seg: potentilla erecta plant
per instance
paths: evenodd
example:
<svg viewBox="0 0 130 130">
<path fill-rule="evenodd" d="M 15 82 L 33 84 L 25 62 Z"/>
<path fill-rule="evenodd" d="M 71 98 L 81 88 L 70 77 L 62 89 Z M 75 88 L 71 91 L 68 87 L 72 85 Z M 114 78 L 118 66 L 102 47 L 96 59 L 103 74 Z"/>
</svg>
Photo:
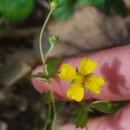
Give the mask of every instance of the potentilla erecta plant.
<svg viewBox="0 0 130 130">
<path fill-rule="evenodd" d="M 98 104 L 98 106 L 109 104 L 109 102 L 104 101 L 100 101 L 92 103 L 88 105 L 84 99 L 84 93 L 88 91 L 89 91 L 95 94 L 99 94 L 104 84 L 104 80 L 103 77 L 98 76 L 93 73 L 95 69 L 98 64 L 94 61 L 86 57 L 82 57 L 80 64 L 81 65 L 74 68 L 68 64 L 62 64 L 60 68 L 59 72 L 55 72 L 55 68 L 59 65 L 60 61 L 59 59 L 55 59 L 51 61 L 48 63 L 47 61 L 49 53 L 51 52 L 55 45 L 58 39 L 59 38 L 55 35 L 50 35 L 48 39 L 50 43 L 50 47 L 47 53 L 43 53 L 42 46 L 42 36 L 47 23 L 50 17 L 53 12 L 58 6 L 58 0 L 51 0 L 53 1 L 49 1 L 50 9 L 50 11 L 47 17 L 41 30 L 40 36 L 39 39 L 39 44 L 40 52 L 43 64 L 43 72 L 39 73 L 33 75 L 32 78 L 41 78 L 44 84 L 45 81 L 48 85 L 49 91 L 46 99 L 48 100 L 47 105 L 48 103 L 48 111 L 46 117 L 46 119 L 43 125 L 43 130 L 48 130 L 48 125 L 50 130 L 55 130 L 55 127 L 57 115 L 56 102 L 55 104 L 56 99 L 53 94 L 52 87 L 51 79 L 57 76 L 60 80 L 66 80 L 70 83 L 70 87 L 68 89 L 66 93 L 66 96 L 70 99 L 80 104 L 80 108 L 78 108 L 74 111 L 75 115 L 74 124 L 75 124 L 77 128 L 84 128 L 84 127 L 88 130 L 86 126 L 88 115 L 88 111 L 92 111 L 92 110 L 96 105 L 94 104 Z M 51 116 L 52 113 L 52 118 Z"/>
</svg>

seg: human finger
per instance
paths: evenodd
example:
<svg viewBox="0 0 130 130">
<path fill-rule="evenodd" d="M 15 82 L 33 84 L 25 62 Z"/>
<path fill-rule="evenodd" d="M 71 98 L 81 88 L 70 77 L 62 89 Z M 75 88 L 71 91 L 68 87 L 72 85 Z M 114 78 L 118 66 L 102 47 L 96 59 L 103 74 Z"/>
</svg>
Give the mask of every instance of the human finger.
<svg viewBox="0 0 130 130">
<path fill-rule="evenodd" d="M 130 73 L 130 45 L 125 45 L 127 46 L 115 47 L 117 48 L 108 49 L 101 51 L 88 55 L 86 56 L 89 58 L 97 62 L 97 67 L 94 73 L 94 75 L 98 75 L 103 77 L 105 81 L 105 83 L 101 90 L 101 93 L 99 94 L 94 94 L 89 91 L 88 90 L 85 94 L 85 99 L 95 98 L 99 99 L 110 100 L 118 101 L 119 100 L 129 100 L 130 98 L 130 79 L 129 81 Z M 70 86 L 69 82 L 64 80 L 62 80 L 57 77 L 56 77 L 51 80 L 53 88 L 53 91 L 55 95 L 57 98 L 66 100 L 68 99 L 66 95 L 67 91 Z M 32 83 L 36 89 L 40 92 L 47 92 L 49 89 L 47 84 L 42 82 L 41 79 L 37 78 L 33 78 L 32 81 Z M 65 64 L 69 64 L 73 66 L 74 67 L 79 67 L 80 62 L 83 56 L 78 56 L 76 57 L 70 57 L 63 60 L 60 65 Z M 42 67 L 37 67 L 33 72 L 33 74 L 36 74 L 38 72 L 42 72 Z M 59 71 L 59 70 L 60 69 L 56 70 Z"/>
</svg>

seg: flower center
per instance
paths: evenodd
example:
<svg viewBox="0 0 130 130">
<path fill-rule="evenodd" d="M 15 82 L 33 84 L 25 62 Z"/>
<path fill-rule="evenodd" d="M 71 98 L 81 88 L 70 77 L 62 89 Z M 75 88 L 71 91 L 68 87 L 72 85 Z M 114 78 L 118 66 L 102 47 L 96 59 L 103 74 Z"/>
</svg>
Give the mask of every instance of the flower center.
<svg viewBox="0 0 130 130">
<path fill-rule="evenodd" d="M 78 80 L 76 81 L 82 83 L 84 80 L 84 76 L 79 74 L 76 80 Z"/>
</svg>

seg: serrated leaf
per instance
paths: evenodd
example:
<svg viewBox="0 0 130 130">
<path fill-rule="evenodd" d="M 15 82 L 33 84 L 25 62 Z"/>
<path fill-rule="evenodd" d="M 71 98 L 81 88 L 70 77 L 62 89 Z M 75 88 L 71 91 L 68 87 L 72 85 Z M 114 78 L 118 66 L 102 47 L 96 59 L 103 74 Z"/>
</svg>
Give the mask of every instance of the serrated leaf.
<svg viewBox="0 0 130 130">
<path fill-rule="evenodd" d="M 54 76 L 56 67 L 58 66 L 61 61 L 61 58 L 54 58 L 56 59 L 52 59 L 47 65 L 48 74 L 51 78 L 52 77 Z"/>
<path fill-rule="evenodd" d="M 91 108 L 96 110 L 100 112 L 107 113 L 112 113 L 116 111 L 120 108 L 126 104 L 128 103 L 126 102 L 115 102 L 101 101 L 97 101 L 93 102 L 90 106 Z"/>
<path fill-rule="evenodd" d="M 75 110 L 73 113 L 75 116 L 74 124 L 76 125 L 76 128 L 84 128 L 87 122 L 88 117 L 87 112 L 87 111 L 82 108 Z"/>
<path fill-rule="evenodd" d="M 34 4 L 34 0 L 0 0 L 0 13 L 6 18 L 11 21 L 19 21 L 23 20 L 29 16 L 32 11 Z"/>
</svg>

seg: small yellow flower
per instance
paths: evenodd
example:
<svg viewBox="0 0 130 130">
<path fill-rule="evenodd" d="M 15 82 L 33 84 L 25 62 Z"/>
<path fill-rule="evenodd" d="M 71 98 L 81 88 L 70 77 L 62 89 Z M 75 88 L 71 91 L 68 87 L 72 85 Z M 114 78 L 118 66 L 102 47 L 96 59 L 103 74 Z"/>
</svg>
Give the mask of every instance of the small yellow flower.
<svg viewBox="0 0 130 130">
<path fill-rule="evenodd" d="M 61 67 L 61 71 L 58 75 L 60 79 L 71 81 L 71 85 L 72 84 L 70 88 L 68 89 L 67 93 L 67 97 L 71 99 L 76 100 L 78 102 L 79 102 L 83 99 L 85 90 L 89 90 L 95 94 L 99 94 L 101 89 L 101 85 L 102 87 L 104 84 L 104 79 L 101 77 L 97 76 L 93 76 L 93 73 L 92 73 L 96 67 L 96 62 L 89 59 L 85 57 L 83 58 L 82 59 L 80 65 L 80 69 L 76 68 L 75 70 L 71 65 L 67 64 L 63 64 Z"/>
</svg>

